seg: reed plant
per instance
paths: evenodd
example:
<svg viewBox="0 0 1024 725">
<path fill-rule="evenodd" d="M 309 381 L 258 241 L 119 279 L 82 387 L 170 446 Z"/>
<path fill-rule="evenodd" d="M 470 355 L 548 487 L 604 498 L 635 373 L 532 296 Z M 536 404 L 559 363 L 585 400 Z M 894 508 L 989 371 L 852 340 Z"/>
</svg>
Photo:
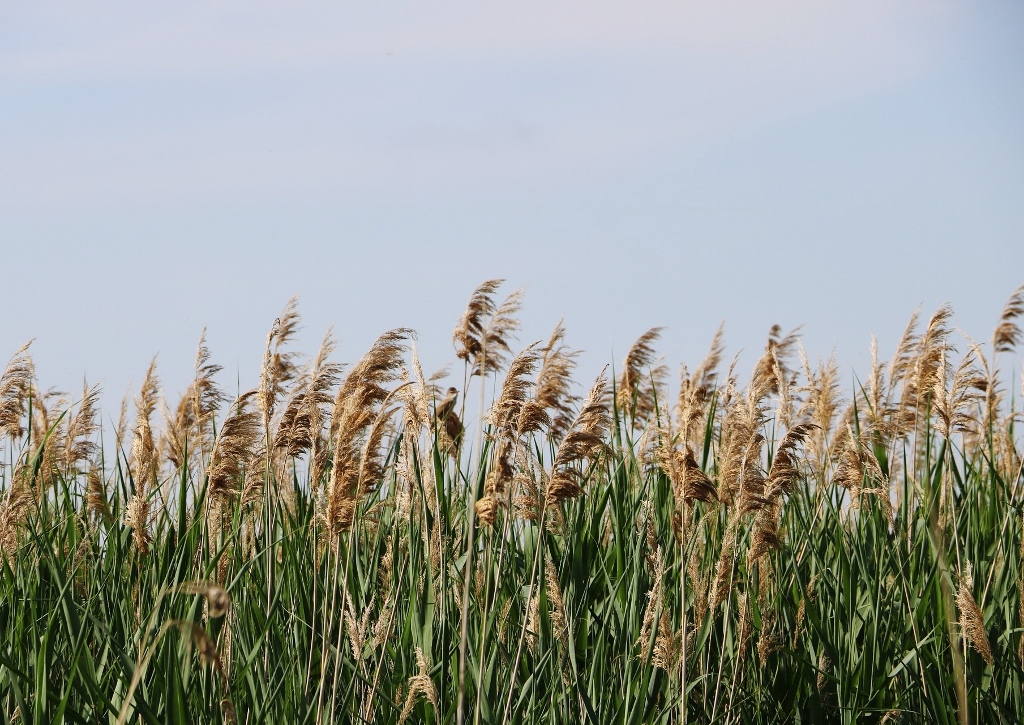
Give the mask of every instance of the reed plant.
<svg viewBox="0 0 1024 725">
<path fill-rule="evenodd" d="M 175 406 L 163 398 L 155 360 L 113 432 L 102 432 L 96 386 L 72 395 L 41 392 L 27 345 L 16 352 L 0 378 L 0 478 L 0 716 L 4 723 L 477 723 L 1018 722 L 1024 719 L 1023 470 L 1012 376 L 1024 305 L 1024 287 L 1012 295 L 988 343 L 955 338 L 947 306 L 922 323 L 915 313 L 889 363 L 876 355 L 865 379 L 842 382 L 834 359 L 811 365 L 796 334 L 773 328 L 746 384 L 727 366 L 721 329 L 705 360 L 671 384 L 657 353 L 659 327 L 642 334 L 621 363 L 576 386 L 577 357 L 560 322 L 548 340 L 516 347 L 518 292 L 499 301 L 500 279 L 477 287 L 454 333 L 456 372 L 424 375 L 410 329 L 389 330 L 348 368 L 335 361 L 332 333 L 308 360 L 291 349 L 301 320 L 294 299 L 270 328 L 259 385 L 229 401 L 202 336 L 192 384 Z"/>
</svg>

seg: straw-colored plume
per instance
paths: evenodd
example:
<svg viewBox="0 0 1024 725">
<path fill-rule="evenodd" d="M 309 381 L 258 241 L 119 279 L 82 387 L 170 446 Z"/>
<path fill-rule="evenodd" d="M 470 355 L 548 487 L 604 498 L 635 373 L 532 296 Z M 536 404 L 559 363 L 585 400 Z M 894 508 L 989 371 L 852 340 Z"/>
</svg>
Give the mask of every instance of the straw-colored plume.
<svg viewBox="0 0 1024 725">
<path fill-rule="evenodd" d="M 1017 322 L 1017 318 L 1024 315 L 1024 284 L 1016 289 L 1007 302 L 1001 314 L 999 323 L 993 333 L 992 344 L 995 353 L 1010 352 L 1024 340 L 1024 336 Z"/>
<path fill-rule="evenodd" d="M 214 378 L 223 368 L 210 362 L 210 352 L 206 344 L 206 329 L 201 334 L 197 350 L 193 380 L 177 405 L 174 416 L 169 418 L 164 446 L 167 458 L 176 469 L 195 462 L 210 449 L 212 438 L 212 421 L 225 397 L 223 391 L 216 385 Z"/>
<path fill-rule="evenodd" d="M 617 406 L 623 415 L 630 417 L 635 429 L 643 429 L 653 417 L 659 404 L 658 399 L 664 395 L 664 381 L 667 371 L 664 366 L 652 367 L 656 360 L 655 342 L 659 339 L 664 327 L 655 327 L 647 331 L 636 340 L 624 359 L 623 368 L 617 383 Z"/>
<path fill-rule="evenodd" d="M 917 413 L 924 409 L 937 384 L 941 384 L 946 373 L 949 357 L 954 350 L 948 340 L 950 332 L 948 323 L 952 316 L 952 309 L 947 305 L 943 305 L 933 314 L 924 332 L 917 342 L 912 369 L 903 381 L 903 386 L 899 410 L 903 413 L 900 417 L 901 433 L 908 433 L 914 422 L 918 420 Z"/>
<path fill-rule="evenodd" d="M 133 536 L 137 547 L 141 553 L 146 554 L 152 539 L 149 530 L 150 507 L 149 492 L 150 486 L 155 480 L 158 461 L 152 426 L 152 416 L 157 404 L 159 389 L 159 380 L 156 374 L 156 357 L 149 366 L 138 396 L 135 401 L 136 419 L 131 448 L 131 469 L 134 488 L 134 492 L 126 507 L 125 514 L 125 522 L 133 531 Z"/>
<path fill-rule="evenodd" d="M 379 445 L 392 411 L 380 411 L 390 394 L 386 386 L 399 378 L 407 341 L 414 334 L 409 329 L 395 329 L 383 334 L 352 368 L 339 387 L 335 397 L 331 427 L 332 438 L 334 443 L 333 462 L 327 494 L 324 518 L 329 530 L 334 534 L 351 525 L 359 496 L 377 487 L 381 467 Z"/>
<path fill-rule="evenodd" d="M 101 389 L 96 385 L 90 388 L 87 384 L 83 384 L 83 394 L 76 413 L 71 418 L 66 431 L 62 461 L 64 471 L 70 476 L 80 473 L 84 464 L 88 463 L 99 450 L 98 444 L 93 439 L 99 428 L 97 405 Z"/>
<path fill-rule="evenodd" d="M 971 562 L 967 560 L 965 568 L 958 584 L 956 603 L 960 613 L 959 621 L 962 634 L 971 645 L 981 656 L 987 664 L 992 665 L 994 660 L 984 623 L 984 617 L 973 596 L 973 568 Z"/>
<path fill-rule="evenodd" d="M 521 307 L 522 292 L 518 290 L 513 292 L 499 305 L 495 304 L 494 295 L 504 280 L 497 279 L 484 282 L 474 290 L 465 311 L 459 321 L 453 334 L 453 340 L 457 357 L 471 366 L 471 375 L 484 375 L 500 370 L 511 353 L 509 343 L 520 324 L 516 317 Z"/>
<path fill-rule="evenodd" d="M 558 444 L 567 431 L 573 420 L 574 414 L 573 408 L 578 398 L 571 393 L 573 372 L 579 352 L 570 350 L 563 344 L 565 330 L 560 320 L 542 352 L 540 370 L 537 376 L 535 398 L 537 405 L 545 411 L 551 422 L 548 431 L 549 437 Z"/>
<path fill-rule="evenodd" d="M 977 366 L 977 348 L 974 348 L 964 357 L 953 376 L 951 383 L 947 385 L 949 368 L 944 356 L 937 367 L 932 392 L 936 430 L 948 440 L 954 432 L 974 432 L 979 425 L 975 413 L 978 402 L 983 399 L 989 383 L 989 378 Z"/>
<path fill-rule="evenodd" d="M 549 559 L 545 561 L 545 592 L 548 602 L 548 612 L 554 638 L 566 646 L 568 630 L 565 610 L 561 588 L 559 584 L 557 572 L 553 563 Z"/>
<path fill-rule="evenodd" d="M 240 492 L 239 485 L 245 464 L 250 460 L 260 434 L 260 415 L 256 405 L 257 390 L 252 390 L 240 395 L 232 405 L 229 414 L 222 423 L 210 457 L 210 462 L 207 471 L 209 495 L 216 501 L 223 502 L 236 498 Z"/>
<path fill-rule="evenodd" d="M 843 402 L 840 392 L 838 367 L 834 355 L 826 362 L 819 362 L 816 370 L 811 370 L 804 357 L 804 367 L 807 380 L 805 388 L 808 397 L 798 418 L 808 418 L 814 425 L 808 437 L 806 446 L 808 458 L 815 462 L 819 470 L 823 470 L 828 460 L 829 441 L 836 417 L 842 406 Z"/>
<path fill-rule="evenodd" d="M 800 424 L 789 431 L 777 448 L 767 477 L 759 492 L 755 486 L 746 487 L 740 501 L 740 513 L 754 513 L 755 517 L 748 557 L 753 562 L 769 551 L 781 547 L 780 526 L 783 498 L 793 493 L 800 477 L 797 449 L 814 428 L 813 424 Z"/>
<path fill-rule="evenodd" d="M 587 475 L 586 462 L 593 463 L 605 448 L 605 440 L 610 424 L 610 415 L 607 398 L 607 380 L 603 370 L 591 388 L 571 426 L 559 445 L 553 462 L 551 475 L 546 488 L 546 499 L 549 504 L 556 504 L 568 498 L 575 498 L 583 493 L 582 485 Z"/>
<path fill-rule="evenodd" d="M 420 647 L 416 647 L 415 652 L 418 673 L 408 679 L 408 691 L 404 705 L 399 718 L 399 723 L 403 723 L 411 716 L 417 701 L 422 697 L 432 704 L 436 711 L 438 707 L 438 695 L 430 674 L 430 664 Z"/>
<path fill-rule="evenodd" d="M 286 394 L 288 384 L 295 379 L 299 372 L 297 361 L 298 353 L 285 351 L 286 345 L 292 341 L 301 328 L 301 320 L 298 310 L 298 296 L 293 296 L 287 303 L 280 317 L 275 320 L 268 335 L 258 391 L 258 405 L 263 417 L 264 428 L 269 429 L 277 400 Z"/>
<path fill-rule="evenodd" d="M 297 457 L 322 443 L 321 434 L 328 416 L 334 390 L 343 371 L 342 365 L 329 360 L 336 346 L 331 329 L 327 331 L 317 355 L 310 366 L 300 377 L 289 398 L 283 413 L 274 438 L 274 444 L 277 449 L 286 451 L 289 456 Z M 314 487 L 319 483 L 318 477 L 312 477 Z"/>
<path fill-rule="evenodd" d="M 680 387 L 675 412 L 680 439 L 683 443 L 701 447 L 704 441 L 704 429 L 709 408 L 717 384 L 718 370 L 724 350 L 723 332 L 725 327 L 720 326 L 716 332 L 708 354 L 691 375 L 683 365 L 680 376 Z"/>
<path fill-rule="evenodd" d="M 547 425 L 549 421 L 545 409 L 532 398 L 530 394 L 534 388 L 532 377 L 540 362 L 541 352 L 537 347 L 537 343 L 533 343 L 516 355 L 509 366 L 499 395 L 488 415 L 488 420 L 495 428 L 505 432 L 508 437 L 514 440 Z"/>
<path fill-rule="evenodd" d="M 30 391 L 34 374 L 33 362 L 28 352 L 31 340 L 16 351 L 0 378 L 0 436 L 6 436 L 10 438 L 18 438 L 24 433 L 23 420 L 26 408 L 26 401 Z"/>
<path fill-rule="evenodd" d="M 717 489 L 697 463 L 694 452 L 689 444 L 684 442 L 680 448 L 675 444 L 673 432 L 670 423 L 660 429 L 661 441 L 656 450 L 657 461 L 671 482 L 676 500 L 691 506 L 696 501 L 710 502 L 718 500 Z"/>
</svg>

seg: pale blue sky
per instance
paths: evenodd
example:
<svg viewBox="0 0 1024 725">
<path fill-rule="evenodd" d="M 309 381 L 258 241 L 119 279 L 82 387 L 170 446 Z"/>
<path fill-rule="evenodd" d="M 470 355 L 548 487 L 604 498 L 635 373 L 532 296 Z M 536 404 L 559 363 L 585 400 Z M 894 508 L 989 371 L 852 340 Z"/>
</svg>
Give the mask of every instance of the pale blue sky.
<svg viewBox="0 0 1024 725">
<path fill-rule="evenodd" d="M 987 340 L 1005 298 L 1024 280 L 1024 2 L 779 0 L 773 2 L 597 1 L 278 3 L 232 0 L 224 2 L 40 2 L 0 5 L 0 255 L 7 312 L 0 328 L 0 356 L 32 337 L 42 384 L 76 388 L 83 375 L 104 381 L 108 411 L 156 353 L 171 397 L 186 385 L 202 326 L 229 388 L 254 383 L 266 330 L 290 294 L 301 293 L 305 348 L 312 352 L 329 323 L 336 325 L 340 360 L 353 361 L 385 328 L 417 328 L 426 367 L 451 361 L 450 332 L 473 286 L 493 276 L 527 288 L 522 343 L 540 339 L 564 313 L 571 344 L 588 350 L 578 377 L 588 379 L 651 325 L 668 326 L 661 348 L 671 365 L 699 360 L 722 319 L 730 351 L 756 355 L 771 324 L 802 325 L 812 358 L 836 349 L 845 371 L 865 369 L 872 332 L 888 357 L 913 307 L 952 302 L 961 328 Z"/>
</svg>

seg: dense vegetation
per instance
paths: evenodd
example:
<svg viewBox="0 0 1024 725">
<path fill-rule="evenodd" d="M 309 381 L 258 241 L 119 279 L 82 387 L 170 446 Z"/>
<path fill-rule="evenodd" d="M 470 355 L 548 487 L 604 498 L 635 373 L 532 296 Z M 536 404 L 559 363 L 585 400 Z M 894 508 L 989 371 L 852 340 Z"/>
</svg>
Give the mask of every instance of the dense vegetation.
<svg viewBox="0 0 1024 725">
<path fill-rule="evenodd" d="M 1021 460 L 1006 366 L 1021 337 L 1024 287 L 1011 297 L 989 344 L 954 343 L 948 307 L 920 326 L 915 314 L 892 359 L 844 391 L 834 361 L 809 366 L 795 337 L 774 328 L 746 386 L 721 368 L 721 335 L 702 364 L 670 386 L 656 356 L 657 328 L 640 337 L 621 366 L 579 391 L 571 379 L 576 362 L 559 325 L 550 339 L 512 354 L 519 294 L 498 304 L 493 280 L 475 290 L 454 334 L 459 389 L 422 375 L 410 330 L 388 331 L 349 369 L 333 361 L 332 335 L 308 362 L 290 350 L 299 321 L 293 300 L 270 331 L 259 387 L 229 403 L 215 381 L 219 369 L 201 340 L 193 383 L 176 407 L 163 407 L 155 364 L 113 434 L 100 435 L 97 388 L 66 399 L 40 393 L 27 347 L 17 352 L 0 379 L 0 436 L 5 450 L 0 508 L 0 714 L 5 722 L 143 723 L 542 722 L 1018 722 L 1024 712 Z"/>
</svg>

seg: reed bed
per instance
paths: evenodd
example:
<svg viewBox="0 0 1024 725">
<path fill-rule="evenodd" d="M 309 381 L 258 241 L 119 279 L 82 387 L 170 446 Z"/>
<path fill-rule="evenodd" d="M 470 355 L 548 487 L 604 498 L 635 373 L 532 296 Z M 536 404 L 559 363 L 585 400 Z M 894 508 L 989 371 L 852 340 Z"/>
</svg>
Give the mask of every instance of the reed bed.
<svg viewBox="0 0 1024 725">
<path fill-rule="evenodd" d="M 704 361 L 672 382 L 657 355 L 658 327 L 642 334 L 621 363 L 576 386 L 576 356 L 560 323 L 548 340 L 517 346 L 519 293 L 503 297 L 498 279 L 476 288 L 453 334 L 456 364 L 448 378 L 423 374 L 410 329 L 386 331 L 362 358 L 346 367 L 335 361 L 332 333 L 308 359 L 292 349 L 300 319 L 294 299 L 270 329 L 258 387 L 231 400 L 220 387 L 205 337 L 200 340 L 193 383 L 178 402 L 163 399 L 155 361 L 112 433 L 101 430 L 97 387 L 66 395 L 41 392 L 27 345 L 16 352 L 0 378 L 0 441 L 4 448 L 0 505 L 0 715 L 5 723 L 404 723 L 1019 722 L 1024 712 L 1024 581 L 1022 577 L 1022 469 L 1013 378 L 1024 287 L 1011 296 L 989 343 L 954 336 L 947 306 L 922 321 L 915 313 L 889 363 L 877 357 L 865 379 L 842 382 L 834 360 L 811 365 L 795 335 L 773 329 L 746 385 L 726 363 L 721 331 Z"/>
</svg>

